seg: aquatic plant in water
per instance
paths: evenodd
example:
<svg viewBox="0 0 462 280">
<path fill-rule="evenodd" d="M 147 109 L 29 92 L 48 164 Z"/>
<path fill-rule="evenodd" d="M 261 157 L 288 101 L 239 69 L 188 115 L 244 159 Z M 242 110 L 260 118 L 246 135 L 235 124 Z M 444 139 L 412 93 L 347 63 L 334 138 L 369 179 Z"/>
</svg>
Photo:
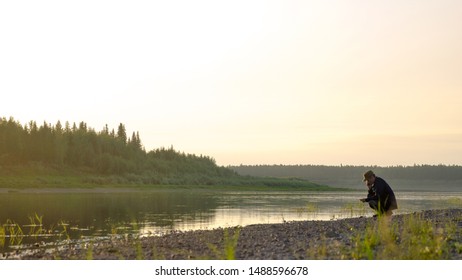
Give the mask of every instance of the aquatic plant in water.
<svg viewBox="0 0 462 280">
<path fill-rule="evenodd" d="M 68 232 L 68 229 L 69 223 L 62 220 L 59 223 L 58 221 L 58 226 L 62 227 L 61 228 L 61 231 L 59 233 L 60 236 L 64 236 L 66 240 L 70 240 L 70 236 Z"/>
<path fill-rule="evenodd" d="M 29 215 L 28 217 L 30 224 L 25 226 L 30 228 L 28 235 L 36 238 L 37 237 L 42 234 L 46 233 L 46 230 L 44 230 L 43 225 L 43 216 L 44 215 L 40 216 L 36 213 L 33 215 Z"/>
<path fill-rule="evenodd" d="M 358 216 L 362 216 L 366 215 L 366 208 L 364 203 L 346 203 L 342 208 L 342 213 L 347 213 L 347 217 L 351 217 L 350 218 Z"/>
<path fill-rule="evenodd" d="M 2 243 L 5 244 L 5 238 L 9 236 L 9 244 L 12 245 L 19 245 L 21 244 L 24 237 L 24 234 L 22 228 L 15 222 L 9 219 L 8 219 L 4 225 L 3 223 L 2 229 L 4 238 Z"/>
<path fill-rule="evenodd" d="M 316 216 L 318 214 L 319 210 L 318 204 L 313 202 L 309 202 L 303 207 L 299 207 L 295 208 L 295 210 L 297 213 L 300 218 L 304 214 Z"/>
<path fill-rule="evenodd" d="M 6 236 L 5 230 L 3 226 L 3 224 L 0 228 L 0 247 L 2 247 L 3 248 L 5 244 Z"/>
</svg>

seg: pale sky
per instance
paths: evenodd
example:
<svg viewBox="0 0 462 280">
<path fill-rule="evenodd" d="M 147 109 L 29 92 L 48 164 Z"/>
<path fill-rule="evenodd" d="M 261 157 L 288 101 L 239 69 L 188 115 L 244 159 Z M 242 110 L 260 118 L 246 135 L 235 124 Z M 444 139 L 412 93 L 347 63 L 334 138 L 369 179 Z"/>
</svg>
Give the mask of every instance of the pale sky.
<svg viewBox="0 0 462 280">
<path fill-rule="evenodd" d="M 23 124 L 31 120 L 51 123 L 84 121 L 99 132 L 106 123 L 112 128 L 123 122 L 129 134 L 138 130 L 146 150 L 171 146 L 180 151 L 211 156 L 221 165 L 248 164 L 406 165 L 419 164 L 462 164 L 462 1 L 389 1 L 236 1 L 61 1 L 0 1 L 0 117 L 13 117 Z"/>
</svg>

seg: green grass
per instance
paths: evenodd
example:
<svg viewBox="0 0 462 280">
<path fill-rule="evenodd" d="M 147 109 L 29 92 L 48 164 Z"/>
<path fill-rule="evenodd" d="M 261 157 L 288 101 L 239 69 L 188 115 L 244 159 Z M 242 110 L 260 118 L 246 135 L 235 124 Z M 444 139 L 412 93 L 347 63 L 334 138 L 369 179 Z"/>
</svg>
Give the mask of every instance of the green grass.
<svg viewBox="0 0 462 280">
<path fill-rule="evenodd" d="M 462 199 L 458 197 L 454 197 L 447 199 L 447 204 L 450 206 L 458 208 L 456 207 L 462 207 Z"/>
<path fill-rule="evenodd" d="M 392 221 L 387 217 L 380 217 L 377 222 L 371 224 L 366 227 L 365 231 L 357 233 L 354 238 L 354 248 L 348 253 L 352 259 L 387 259 L 410 260 L 430 260 L 447 259 L 451 246 L 448 242 L 456 232 L 456 227 L 455 223 L 451 222 L 441 225 L 437 225 L 419 215 L 408 215 L 404 217 L 401 226 L 396 222 Z"/>
<path fill-rule="evenodd" d="M 215 255 L 216 256 L 212 259 L 227 260 L 235 260 L 236 258 L 236 250 L 241 229 L 240 227 L 235 227 L 232 234 L 229 229 L 224 229 L 223 244 L 223 245 L 222 249 L 219 249 L 219 247 L 213 244 L 207 244 L 209 248 Z"/>
<path fill-rule="evenodd" d="M 307 182 L 292 185 L 291 181 L 279 180 L 277 184 L 272 182 L 270 185 L 264 185 L 264 181 L 259 181 L 254 184 L 251 180 L 245 184 L 241 182 L 212 185 L 190 184 L 142 184 L 125 182 L 122 178 L 118 184 L 115 180 L 108 183 L 96 183 L 90 180 L 85 176 L 38 176 L 4 176 L 0 177 L 0 187 L 11 191 L 25 189 L 80 189 L 111 188 L 127 188 L 150 189 L 169 189 L 200 190 L 208 191 L 209 190 L 255 191 L 343 191 L 346 189 L 336 188 L 314 184 Z"/>
<path fill-rule="evenodd" d="M 99 174 L 93 170 L 86 168 L 77 169 L 68 167 L 47 165 L 36 163 L 22 166 L 4 166 L 0 165 L 0 188 L 8 189 L 11 191 L 23 189 L 66 188 L 135 188 L 181 188 L 203 190 L 232 190 L 241 191 L 250 190 L 255 191 L 264 190 L 319 191 L 345 190 L 346 189 L 333 188 L 323 185 L 316 184 L 305 180 L 294 178 L 280 178 L 258 177 L 243 176 L 221 177 L 210 177 L 207 184 L 199 183 L 203 180 L 190 175 L 182 177 L 182 175 L 174 175 L 174 177 L 165 177 L 160 183 L 152 184 L 145 175 L 136 174 L 110 175 Z"/>
<path fill-rule="evenodd" d="M 94 243 L 90 242 L 86 251 L 86 260 L 93 260 L 93 244 Z"/>
</svg>

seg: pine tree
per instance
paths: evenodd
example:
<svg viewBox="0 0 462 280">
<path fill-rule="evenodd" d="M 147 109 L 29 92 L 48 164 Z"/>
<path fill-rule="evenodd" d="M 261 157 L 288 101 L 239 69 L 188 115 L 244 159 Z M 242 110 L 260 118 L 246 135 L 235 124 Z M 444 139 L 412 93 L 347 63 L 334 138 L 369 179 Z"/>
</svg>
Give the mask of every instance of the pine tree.
<svg viewBox="0 0 462 280">
<path fill-rule="evenodd" d="M 125 144 L 127 143 L 127 136 L 125 126 L 121 123 L 120 122 L 117 133 L 117 138 Z"/>
<path fill-rule="evenodd" d="M 104 126 L 102 133 L 101 131 L 101 134 L 108 135 L 109 135 L 109 128 L 107 124 Z"/>
<path fill-rule="evenodd" d="M 141 140 L 140 138 L 139 131 L 137 131 L 136 136 L 136 141 L 137 145 L 141 150 L 142 148 Z"/>
<path fill-rule="evenodd" d="M 65 126 L 65 131 L 66 133 L 70 133 L 71 131 L 70 125 L 69 121 L 66 121 Z"/>
<path fill-rule="evenodd" d="M 63 132 L 63 128 L 60 121 L 58 120 L 54 128 L 54 131 L 59 134 L 61 134 Z"/>
<path fill-rule="evenodd" d="M 55 126 L 54 131 L 55 145 L 55 149 L 54 162 L 60 165 L 64 164 L 64 160 L 66 149 L 66 144 L 64 136 L 64 132 L 60 121 L 58 120 L 57 124 Z"/>
</svg>

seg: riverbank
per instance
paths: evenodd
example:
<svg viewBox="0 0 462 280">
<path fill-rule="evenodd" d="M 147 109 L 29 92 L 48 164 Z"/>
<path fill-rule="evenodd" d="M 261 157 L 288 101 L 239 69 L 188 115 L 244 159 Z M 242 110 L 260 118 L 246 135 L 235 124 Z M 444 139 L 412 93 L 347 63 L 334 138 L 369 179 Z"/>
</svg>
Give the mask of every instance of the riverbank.
<svg viewBox="0 0 462 280">
<path fill-rule="evenodd" d="M 317 187 L 289 186 L 248 186 L 226 185 L 126 185 L 120 184 L 122 185 L 105 185 L 69 186 L 53 186 L 29 187 L 25 186 L 12 188 L 13 187 L 0 187 L 0 194 L 14 193 L 29 194 L 49 193 L 50 194 L 70 194 L 93 193 L 130 193 L 156 191 L 172 191 L 217 192 L 224 192 L 228 191 L 237 192 L 258 192 L 273 191 L 308 192 L 354 192 L 354 189 L 328 187 L 328 186 L 316 188 Z"/>
<path fill-rule="evenodd" d="M 56 248 L 38 248 L 2 254 L 1 259 L 121 259 L 125 260 L 140 259 L 158 259 L 177 260 L 200 259 L 357 259 L 462 259 L 462 209 L 447 209 L 445 210 L 430 210 L 411 214 L 395 215 L 392 219 L 365 217 L 326 221 L 312 221 L 290 222 L 278 224 L 263 224 L 223 229 L 175 232 L 162 236 L 136 237 L 128 235 L 123 237 L 97 241 L 77 243 Z"/>
<path fill-rule="evenodd" d="M 188 174 L 188 172 L 181 172 L 177 170 L 171 174 L 162 175 L 147 173 L 124 173 L 110 174 L 100 173 L 96 170 L 82 167 L 78 168 L 67 166 L 59 166 L 40 163 L 31 163 L 22 165 L 5 166 L 0 164 L 0 190 L 15 191 L 49 189 L 90 189 L 131 188 L 154 188 L 181 187 L 202 189 L 207 188 L 223 189 L 232 188 L 241 189 L 264 190 L 268 189 L 275 190 L 298 190 L 325 191 L 346 190 L 342 188 L 335 188 L 301 179 L 295 178 L 282 178 L 241 176 L 224 167 L 214 167 L 224 172 L 217 172 L 210 174 L 204 171 L 196 174 Z"/>
</svg>

